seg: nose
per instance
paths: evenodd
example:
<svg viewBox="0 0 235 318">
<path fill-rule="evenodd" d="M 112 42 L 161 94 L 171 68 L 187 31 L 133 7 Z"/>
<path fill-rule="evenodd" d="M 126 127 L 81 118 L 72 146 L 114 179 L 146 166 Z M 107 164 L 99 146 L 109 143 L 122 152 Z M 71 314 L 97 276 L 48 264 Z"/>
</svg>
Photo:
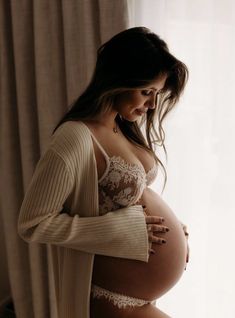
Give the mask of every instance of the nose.
<svg viewBox="0 0 235 318">
<path fill-rule="evenodd" d="M 156 96 L 157 95 L 153 94 L 150 96 L 149 97 L 145 104 L 146 104 L 146 106 L 150 109 L 155 109 L 156 105 Z"/>
</svg>

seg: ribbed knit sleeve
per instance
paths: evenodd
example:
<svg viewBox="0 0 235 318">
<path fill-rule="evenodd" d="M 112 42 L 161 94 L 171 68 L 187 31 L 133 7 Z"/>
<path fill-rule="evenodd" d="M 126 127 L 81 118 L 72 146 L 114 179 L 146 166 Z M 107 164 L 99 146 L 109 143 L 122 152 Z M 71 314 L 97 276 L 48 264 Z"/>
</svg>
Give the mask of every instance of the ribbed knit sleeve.
<svg viewBox="0 0 235 318">
<path fill-rule="evenodd" d="M 63 205 L 73 189 L 74 185 L 74 178 L 64 161 L 56 151 L 49 148 L 38 163 L 22 204 L 18 221 L 18 232 L 22 239 L 28 242 L 33 242 L 53 244 L 91 253 L 131 259 L 136 259 L 144 261 L 148 261 L 148 238 L 147 234 L 144 214 L 141 206 L 134 206 L 107 213 L 106 215 L 90 217 L 79 217 L 79 211 L 76 211 L 76 215 L 72 216 L 63 209 Z"/>
</svg>

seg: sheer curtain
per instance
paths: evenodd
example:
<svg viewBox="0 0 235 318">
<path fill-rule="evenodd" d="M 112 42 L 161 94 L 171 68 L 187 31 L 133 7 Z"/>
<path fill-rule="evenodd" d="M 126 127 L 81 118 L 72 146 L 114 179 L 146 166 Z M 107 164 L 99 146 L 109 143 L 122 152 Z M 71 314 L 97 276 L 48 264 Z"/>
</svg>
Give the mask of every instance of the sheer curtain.
<svg viewBox="0 0 235 318">
<path fill-rule="evenodd" d="M 234 39 L 235 27 L 235 2 L 231 0 L 220 1 L 204 0 L 191 1 L 183 0 L 134 0 L 133 26 L 143 25 L 150 28 L 164 39 L 168 44 L 171 51 L 189 67 L 189 79 L 185 92 L 177 106 L 165 121 L 166 143 L 168 154 L 168 161 L 166 165 L 168 173 L 168 182 L 165 190 L 162 195 L 174 212 L 188 227 L 189 232 L 190 258 L 187 269 L 177 284 L 158 301 L 159 308 L 175 318 L 230 318 L 235 317 L 234 293 L 235 289 L 235 260 L 234 253 L 235 237 L 234 233 L 235 213 L 234 209 L 235 169 L 234 165 L 235 159 L 234 143 L 235 111 L 234 99 L 235 83 L 234 77 L 235 71 L 235 43 Z M 163 183 L 158 181 L 153 187 L 161 192 Z"/>
</svg>

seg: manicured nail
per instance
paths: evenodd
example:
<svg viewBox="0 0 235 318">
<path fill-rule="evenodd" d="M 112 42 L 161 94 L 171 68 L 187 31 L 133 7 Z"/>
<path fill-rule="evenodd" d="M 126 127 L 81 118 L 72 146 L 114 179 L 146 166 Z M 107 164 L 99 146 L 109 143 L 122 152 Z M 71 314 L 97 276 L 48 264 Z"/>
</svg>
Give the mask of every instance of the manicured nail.
<svg viewBox="0 0 235 318">
<path fill-rule="evenodd" d="M 141 206 L 144 208 L 146 208 L 146 206 L 144 205 Z"/>
</svg>

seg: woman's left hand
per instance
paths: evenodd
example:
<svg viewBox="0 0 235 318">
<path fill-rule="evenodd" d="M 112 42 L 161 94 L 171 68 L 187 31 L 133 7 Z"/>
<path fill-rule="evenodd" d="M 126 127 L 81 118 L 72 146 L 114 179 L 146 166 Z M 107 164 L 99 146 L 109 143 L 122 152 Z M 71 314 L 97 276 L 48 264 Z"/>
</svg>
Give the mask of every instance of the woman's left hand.
<svg viewBox="0 0 235 318">
<path fill-rule="evenodd" d="M 190 248 L 189 247 L 188 240 L 189 234 L 187 230 L 187 226 L 185 224 L 181 223 L 184 233 L 187 239 L 187 250 L 186 263 L 190 262 L 189 261 Z M 185 268 L 186 270 L 186 267 Z"/>
<path fill-rule="evenodd" d="M 186 263 L 188 263 L 189 262 L 189 258 L 190 250 L 188 242 L 187 243 L 187 250 Z"/>
</svg>

